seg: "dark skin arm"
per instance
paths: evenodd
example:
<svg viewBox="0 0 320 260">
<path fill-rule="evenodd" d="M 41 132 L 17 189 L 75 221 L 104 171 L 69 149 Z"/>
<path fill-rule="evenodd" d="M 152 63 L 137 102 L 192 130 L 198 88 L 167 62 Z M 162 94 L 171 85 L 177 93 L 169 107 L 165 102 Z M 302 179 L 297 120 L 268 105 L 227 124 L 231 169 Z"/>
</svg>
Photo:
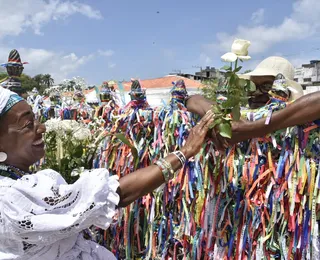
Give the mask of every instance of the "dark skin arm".
<svg viewBox="0 0 320 260">
<path fill-rule="evenodd" d="M 320 119 L 320 92 L 316 92 L 304 96 L 300 98 L 293 103 L 289 105 L 284 109 L 274 113 L 273 114 L 269 123 L 269 125 L 265 125 L 265 118 L 254 122 L 243 121 L 235 122 L 234 121 L 232 125 L 233 135 L 232 139 L 230 143 L 232 144 L 249 139 L 257 137 L 264 136 L 269 133 L 271 133 L 278 130 L 297 125 L 300 125 Z"/>
<path fill-rule="evenodd" d="M 158 166 L 153 165 L 148 167 L 138 170 L 120 179 L 120 185 L 117 191 L 120 197 L 119 207 L 124 207 L 128 205 L 137 199 L 153 191 L 164 183 L 165 181 L 163 174 Z M 213 113 L 209 113 L 204 116 L 200 122 L 193 128 L 191 130 L 184 146 L 180 150 L 185 156 L 187 160 L 191 157 L 197 154 L 200 150 L 204 142 L 210 125 L 213 121 Z M 174 171 L 176 171 L 182 167 L 182 166 L 178 158 L 175 155 L 171 154 L 164 158 L 164 159 L 171 164 Z"/>
<path fill-rule="evenodd" d="M 165 182 L 163 175 L 158 166 L 154 165 L 138 170 L 127 175 L 119 180 L 120 186 L 118 190 L 118 194 L 120 195 L 120 200 L 119 207 L 125 207 L 130 204 L 137 199 L 153 191 L 160 186 Z M 170 155 L 165 158 L 172 166 L 175 171 L 181 168 L 181 164 L 179 160 L 174 155 Z"/>
<path fill-rule="evenodd" d="M 194 113 L 198 115 L 202 118 L 206 113 L 207 111 L 211 109 L 211 106 L 215 103 L 205 98 L 201 95 L 192 95 L 187 101 L 186 106 L 189 112 L 190 112 Z"/>
<path fill-rule="evenodd" d="M 320 91 L 303 96 L 293 103 L 289 105 L 283 110 L 273 113 L 271 120 L 268 125 L 265 125 L 265 119 L 263 119 L 253 122 L 243 120 L 239 121 L 234 121 L 232 124 L 232 130 L 233 136 L 231 140 L 223 139 L 220 135 L 216 135 L 215 130 L 211 131 L 212 136 L 216 144 L 218 149 L 222 149 L 226 147 L 227 143 L 232 144 L 249 139 L 257 137 L 264 136 L 269 133 L 292 126 L 300 125 L 320 119 Z M 187 107 L 189 111 L 202 116 L 211 108 L 212 102 L 211 102 L 200 95 L 195 95 L 190 98 L 187 103 Z"/>
</svg>

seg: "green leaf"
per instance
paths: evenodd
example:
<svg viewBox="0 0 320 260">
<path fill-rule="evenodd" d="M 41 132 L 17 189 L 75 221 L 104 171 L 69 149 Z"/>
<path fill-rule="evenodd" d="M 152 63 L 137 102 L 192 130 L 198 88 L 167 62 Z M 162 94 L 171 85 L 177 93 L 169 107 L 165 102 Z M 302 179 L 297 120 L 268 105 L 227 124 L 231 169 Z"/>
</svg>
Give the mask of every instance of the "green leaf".
<svg viewBox="0 0 320 260">
<path fill-rule="evenodd" d="M 232 69 L 231 66 L 227 65 L 224 66 L 220 69 L 223 70 L 230 71 Z"/>
<path fill-rule="evenodd" d="M 242 66 L 240 66 L 234 70 L 234 74 L 235 73 L 239 72 L 242 68 Z"/>
<path fill-rule="evenodd" d="M 235 121 L 238 121 L 240 118 L 241 117 L 240 108 L 239 106 L 236 106 L 232 108 L 232 116 Z"/>
<path fill-rule="evenodd" d="M 226 78 L 228 78 L 234 73 L 230 71 L 229 71 L 225 73 Z"/>
<path fill-rule="evenodd" d="M 219 105 L 213 105 L 212 107 L 212 111 L 214 114 L 218 114 L 219 113 L 221 109 Z"/>
<path fill-rule="evenodd" d="M 232 73 L 231 77 L 230 75 L 229 86 L 230 87 L 234 86 L 239 78 L 235 73 Z"/>
<path fill-rule="evenodd" d="M 236 83 L 238 87 L 243 88 L 247 85 L 247 81 L 244 79 L 239 78 Z"/>
<path fill-rule="evenodd" d="M 211 129 L 218 125 L 222 123 L 222 119 L 220 118 L 216 118 L 218 119 L 215 119 L 212 125 L 213 126 L 210 126 Z"/>
<path fill-rule="evenodd" d="M 249 83 L 249 89 L 251 92 L 256 91 L 256 86 L 254 82 L 253 84 L 253 82 L 249 80 L 248 85 Z"/>
<path fill-rule="evenodd" d="M 218 129 L 221 136 L 226 138 L 230 138 L 230 140 L 232 135 L 231 124 L 227 122 L 223 123 L 222 123 L 218 125 Z"/>
<path fill-rule="evenodd" d="M 75 148 L 74 152 L 74 156 L 77 158 L 80 158 L 83 154 L 83 149 L 82 145 L 79 145 L 79 146 Z"/>
</svg>

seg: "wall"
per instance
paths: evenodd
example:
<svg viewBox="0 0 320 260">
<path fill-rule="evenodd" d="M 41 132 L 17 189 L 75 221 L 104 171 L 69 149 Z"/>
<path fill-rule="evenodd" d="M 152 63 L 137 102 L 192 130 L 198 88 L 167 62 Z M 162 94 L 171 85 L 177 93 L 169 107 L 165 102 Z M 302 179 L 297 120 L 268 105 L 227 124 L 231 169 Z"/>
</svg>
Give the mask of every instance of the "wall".
<svg viewBox="0 0 320 260">
<path fill-rule="evenodd" d="M 165 88 L 157 89 L 159 88 L 154 88 L 152 89 L 147 89 L 146 92 L 147 96 L 147 100 L 149 104 L 151 107 L 155 107 L 163 105 L 163 100 L 166 104 L 167 103 L 169 102 L 171 97 L 170 92 L 171 88 Z M 188 94 L 191 95 L 195 94 L 199 94 L 201 92 L 196 88 L 187 88 Z M 126 103 L 130 102 L 130 97 L 127 91 L 125 94 L 125 101 Z M 120 98 L 119 92 L 118 94 L 119 98 Z"/>
</svg>

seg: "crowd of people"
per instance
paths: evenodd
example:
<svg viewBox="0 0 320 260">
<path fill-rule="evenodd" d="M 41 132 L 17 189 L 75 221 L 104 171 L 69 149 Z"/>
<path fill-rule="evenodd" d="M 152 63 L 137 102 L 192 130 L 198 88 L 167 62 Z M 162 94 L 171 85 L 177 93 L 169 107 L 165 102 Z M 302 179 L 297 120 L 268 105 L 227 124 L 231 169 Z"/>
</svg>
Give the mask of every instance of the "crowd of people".
<svg viewBox="0 0 320 260">
<path fill-rule="evenodd" d="M 301 86 L 294 81 L 294 68 L 288 61 L 280 57 L 269 57 L 263 61 L 250 73 L 240 76 L 255 82 L 256 90 L 250 94 L 248 106 L 241 109 L 241 120 L 232 122 L 232 139 L 223 138 L 215 128 L 211 128 L 215 116 L 212 111 L 215 102 L 200 95 L 188 96 L 183 81 L 175 83 L 169 107 L 151 109 L 146 100 L 146 94 L 137 80 L 132 82 L 131 101 L 126 107 L 119 107 L 114 100 L 114 91 L 106 83 L 100 97 L 101 105 L 90 116 L 79 109 L 67 116 L 63 113 L 45 113 L 38 111 L 38 103 L 29 98 L 29 103 L 10 84 L 0 86 L 0 259 L 164 259 L 320 259 L 319 214 L 320 195 L 319 138 L 320 114 L 319 93 L 304 95 Z M 85 170 L 73 184 L 67 183 L 61 174 L 51 169 L 30 173 L 30 167 L 45 157 L 45 144 L 42 138 L 47 128 L 35 118 L 35 112 L 46 120 L 57 116 L 63 119 L 76 119 L 88 124 L 87 119 L 102 118 L 106 130 L 116 132 L 120 129 L 127 134 L 130 143 L 137 147 L 139 161 L 136 166 L 125 144 L 114 143 L 112 138 L 106 138 L 92 162 L 92 169 Z M 102 232 L 104 243 L 97 243 L 98 236 L 88 239 L 85 235 L 91 232 L 93 226 L 110 232 Z M 79 101 L 83 96 L 75 93 Z"/>
</svg>

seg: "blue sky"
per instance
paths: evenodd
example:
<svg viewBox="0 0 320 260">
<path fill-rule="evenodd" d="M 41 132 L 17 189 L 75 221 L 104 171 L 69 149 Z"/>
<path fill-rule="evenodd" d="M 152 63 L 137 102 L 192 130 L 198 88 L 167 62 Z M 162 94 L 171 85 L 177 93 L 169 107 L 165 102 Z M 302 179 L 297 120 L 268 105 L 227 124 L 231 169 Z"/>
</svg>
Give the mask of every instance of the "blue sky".
<svg viewBox="0 0 320 260">
<path fill-rule="evenodd" d="M 243 65 L 246 70 L 252 68 L 263 58 L 272 55 L 281 55 L 286 57 L 297 66 L 311 59 L 319 59 L 320 40 L 318 36 L 320 25 L 320 0 L 252 0 L 238 1 L 234 0 L 224 1 L 202 0 L 163 0 L 159 1 L 143 0 L 130 1 L 118 0 L 87 0 L 69 1 L 19 0 L 14 8 L 7 0 L 0 0 L 0 24 L 0 59 L 5 61 L 9 50 L 13 48 L 20 50 L 22 59 L 31 62 L 25 68 L 25 72 L 32 75 L 39 73 L 51 73 L 57 81 L 75 76 L 84 77 L 90 84 L 100 84 L 103 80 L 139 78 L 143 79 L 163 76 L 175 70 L 190 71 L 198 70 L 192 66 L 222 66 L 220 56 L 230 49 L 233 39 L 237 37 L 249 40 L 253 43 L 248 50 L 253 59 Z"/>
</svg>

